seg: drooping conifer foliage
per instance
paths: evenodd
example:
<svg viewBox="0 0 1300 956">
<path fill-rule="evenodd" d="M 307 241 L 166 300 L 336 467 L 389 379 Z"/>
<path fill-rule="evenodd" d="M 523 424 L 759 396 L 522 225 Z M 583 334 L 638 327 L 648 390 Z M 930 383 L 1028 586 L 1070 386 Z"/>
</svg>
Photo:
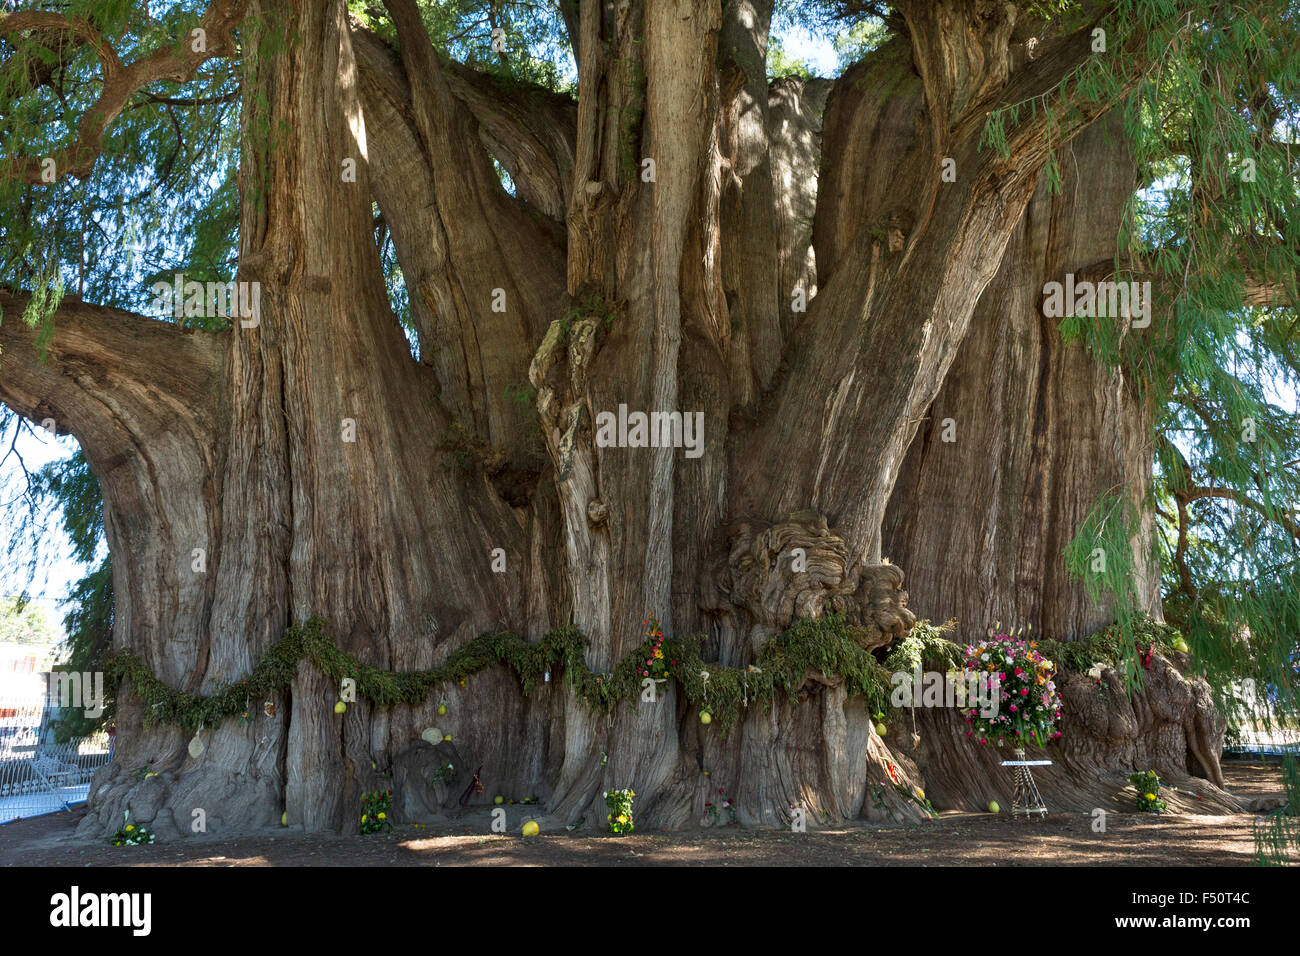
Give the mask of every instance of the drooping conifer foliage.
<svg viewBox="0 0 1300 956">
<path fill-rule="evenodd" d="M 698 820 L 721 774 L 744 822 L 777 822 L 796 801 L 819 817 L 916 814 L 909 792 L 878 806 L 863 797 L 884 771 L 924 784 L 936 805 L 962 806 L 981 759 L 946 715 L 925 715 L 915 744 L 882 741 L 852 679 L 812 667 L 792 699 L 751 708 L 744 672 L 778 636 L 832 613 L 882 665 L 919 618 L 956 619 L 966 641 L 1007 620 L 1065 644 L 1104 634 L 1131 693 L 1179 697 L 1178 735 L 1141 724 L 1137 741 L 1104 739 L 1085 719 L 1092 683 L 1064 688 L 1063 775 L 1044 784 L 1049 799 L 1086 806 L 1132 771 L 1116 755 L 1149 747 L 1161 779 L 1220 782 L 1214 743 L 1251 717 L 1240 681 L 1253 680 L 1267 721 L 1300 714 L 1300 417 L 1296 409 L 1300 17 L 1288 2 L 769 1 L 257 0 L 9 0 L 0 13 L 0 380 L 5 438 L 45 425 L 82 448 L 11 488 L 9 562 L 26 563 L 54 508 L 89 573 L 73 592 L 68 666 L 97 667 L 112 646 L 187 699 L 225 693 L 297 624 L 318 617 L 340 653 L 382 673 L 432 671 L 480 635 L 507 630 L 529 643 L 570 624 L 586 636 L 584 672 L 594 681 L 639 647 L 647 612 L 672 636 L 701 635 L 700 666 L 728 674 L 729 735 L 694 720 L 707 682 L 598 715 L 577 707 L 560 682 L 524 689 L 500 666 L 456 688 L 457 741 L 507 789 L 542 795 L 554 820 L 604 820 L 600 793 L 634 784 L 641 825 Z M 123 763 L 154 759 L 175 821 L 198 799 L 252 825 L 288 814 L 311 829 L 343 829 L 360 792 L 387 789 L 359 768 L 394 771 L 433 719 L 423 702 L 332 713 L 336 677 L 306 660 L 247 721 L 222 718 L 203 761 L 186 761 L 183 739 L 151 725 L 128 680 L 115 707 Z M 594 420 L 621 409 L 702 414 L 704 451 L 602 444 Z M 1068 282 L 1122 283 L 1135 297 L 1054 313 L 1046 287 Z M 833 38 L 839 73 L 820 78 L 779 40 L 791 25 Z M 1170 670 L 1142 661 L 1161 616 L 1185 635 L 1190 654 Z M 115 823 L 137 780 L 127 771 L 99 791 L 87 829 Z M 256 315 L 211 306 L 225 286 L 256 291 Z"/>
</svg>

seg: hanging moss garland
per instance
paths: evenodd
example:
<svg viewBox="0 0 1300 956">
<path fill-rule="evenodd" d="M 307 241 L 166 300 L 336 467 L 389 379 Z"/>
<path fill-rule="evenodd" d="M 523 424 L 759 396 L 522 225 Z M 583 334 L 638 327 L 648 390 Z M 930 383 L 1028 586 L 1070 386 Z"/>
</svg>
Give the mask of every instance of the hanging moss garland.
<svg viewBox="0 0 1300 956">
<path fill-rule="evenodd" d="M 351 677 L 359 694 L 379 706 L 422 703 L 436 687 L 459 681 L 498 663 L 512 669 L 527 694 L 543 679 L 546 671 L 563 671 L 576 694 L 597 710 L 608 711 L 622 702 L 635 700 L 641 692 L 640 668 L 651 648 L 648 640 L 621 659 L 610 674 L 597 674 L 587 667 L 584 659 L 585 637 L 573 626 L 552 630 L 535 646 L 511 632 L 485 633 L 453 652 L 444 664 L 433 669 L 408 672 L 385 671 L 366 664 L 347 654 L 325 633 L 323 620 L 316 618 L 292 627 L 266 652 L 249 675 L 206 696 L 179 691 L 161 682 L 139 658 L 127 651 L 116 652 L 106 663 L 106 678 L 113 688 L 128 680 L 145 705 L 146 721 L 151 724 L 177 724 L 189 730 L 243 714 L 250 697 L 265 697 L 289 686 L 301 660 L 309 660 L 335 683 Z M 887 706 L 891 672 L 854 641 L 854 630 L 832 616 L 817 621 L 801 621 L 766 644 L 755 664 L 742 670 L 704 662 L 700 656 L 701 637 L 671 637 L 662 647 L 687 700 L 697 707 L 707 704 L 722 733 L 734 726 L 747 702 L 769 703 L 779 689 L 794 700 L 809 670 L 843 677 L 849 693 L 865 696 L 869 713 Z"/>
<path fill-rule="evenodd" d="M 1120 667 L 1126 656 L 1132 657 L 1133 648 L 1124 646 L 1119 626 L 1112 626 L 1080 640 L 1065 642 L 1041 640 L 1038 650 L 1045 657 L 1055 662 L 1061 669 L 1084 673 L 1097 661 L 1116 668 Z M 1155 649 L 1168 658 L 1179 651 L 1179 643 L 1183 640 L 1179 631 L 1167 623 L 1144 617 L 1133 624 L 1133 631 L 1137 644 L 1144 649 Z"/>
<path fill-rule="evenodd" d="M 460 681 L 499 663 L 512 669 L 525 694 L 535 689 L 548 671 L 563 672 L 577 696 L 602 713 L 640 697 L 642 679 L 638 672 L 651 651 L 648 639 L 619 661 L 611 673 L 598 675 L 587 667 L 584 656 L 586 639 L 576 627 L 566 626 L 550 631 L 535 645 L 508 631 L 480 635 L 452 653 L 439 668 L 406 672 L 384 671 L 361 662 L 336 646 L 319 617 L 288 628 L 283 638 L 272 645 L 245 679 L 228 684 L 207 697 L 177 690 L 160 681 L 140 659 L 126 650 L 111 655 L 105 666 L 106 680 L 113 689 L 128 680 L 144 704 L 147 724 L 176 724 L 190 730 L 244 714 L 249 698 L 263 698 L 289 687 L 301 660 L 308 660 L 335 683 L 351 677 L 359 694 L 379 706 L 423 703 L 435 688 Z M 736 669 L 700 659 L 701 636 L 669 637 L 661 645 L 683 695 L 693 708 L 706 706 L 723 734 L 736 725 L 742 709 L 751 704 L 769 705 L 780 690 L 794 703 L 810 672 L 841 679 L 849 694 L 863 697 L 867 713 L 883 712 L 889 705 L 892 673 L 920 666 L 944 670 L 961 665 L 961 648 L 943 636 L 952 626 L 920 621 L 906 638 L 898 643 L 882 664 L 858 643 L 858 629 L 844 624 L 838 616 L 800 621 L 765 644 L 754 664 Z M 1089 662 L 1103 649 L 1095 643 L 1062 645 L 1058 651 L 1070 651 L 1066 667 L 1082 652 Z"/>
<path fill-rule="evenodd" d="M 481 635 L 455 651 L 442 666 L 428 670 L 405 672 L 386 671 L 367 665 L 341 650 L 324 631 L 324 622 L 316 617 L 287 629 L 285 636 L 270 647 L 246 679 L 226 685 L 208 697 L 169 688 L 139 658 L 127 651 L 118 651 L 105 664 L 106 680 L 114 687 L 128 680 L 146 707 L 146 721 L 151 724 L 178 724 L 190 730 L 201 725 L 215 726 L 224 718 L 242 714 L 248 698 L 268 695 L 288 687 L 297 672 L 299 660 L 307 659 L 336 683 L 351 677 L 359 694 L 379 706 L 421 703 L 435 687 L 465 679 L 491 665 L 503 662 L 513 669 L 528 693 L 550 666 L 582 666 L 583 637 L 574 627 L 559 628 L 547 634 L 538 645 L 532 645 L 508 631 Z"/>
</svg>

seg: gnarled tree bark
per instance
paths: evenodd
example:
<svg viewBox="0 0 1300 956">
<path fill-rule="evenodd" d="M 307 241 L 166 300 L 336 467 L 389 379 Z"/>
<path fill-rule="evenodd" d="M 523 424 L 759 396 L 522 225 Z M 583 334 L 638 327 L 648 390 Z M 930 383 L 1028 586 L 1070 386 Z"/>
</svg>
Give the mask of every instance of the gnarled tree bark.
<svg viewBox="0 0 1300 956">
<path fill-rule="evenodd" d="M 396 50 L 348 19 L 344 2 L 251 2 L 242 48 L 292 23 L 294 39 L 279 53 L 245 59 L 240 279 L 262 283 L 260 324 L 200 335 L 69 302 L 58 312 L 51 362 L 42 365 L 11 318 L 1 325 L 0 398 L 33 418 L 48 408 L 81 441 L 103 486 L 119 606 L 114 636 L 172 686 L 205 693 L 245 673 L 290 623 L 320 615 L 343 650 L 380 669 L 429 669 L 479 633 L 508 628 L 532 641 L 560 623 L 583 630 L 588 667 L 605 672 L 641 643 L 647 612 L 670 633 L 704 632 L 706 659 L 742 668 L 795 619 L 838 611 L 881 653 L 914 623 L 909 590 L 926 615 L 975 621 L 987 605 L 1079 632 L 1105 617 L 1053 563 L 1088 490 L 1124 480 L 1138 497 L 1148 478 L 1141 404 L 1036 316 L 1030 289 L 1057 270 L 1102 259 L 1081 227 L 1067 240 L 1044 224 L 1064 222 L 1040 176 L 1055 143 L 1037 118 L 1012 126 L 1006 156 L 978 147 L 987 110 L 1045 92 L 1089 53 L 1085 32 L 1049 41 L 1035 61 L 1024 61 L 1011 5 L 959 0 L 900 5 L 908 30 L 835 81 L 765 80 L 770 0 L 566 4 L 580 72 L 577 104 L 531 90 L 514 96 L 434 52 L 413 0 L 388 0 Z M 641 825 L 694 825 L 721 786 L 746 824 L 860 818 L 920 820 L 926 811 L 904 791 L 945 770 L 883 740 L 838 676 L 809 672 L 793 699 L 748 708 L 726 738 L 702 726 L 673 686 L 600 717 L 558 679 L 525 693 L 502 666 L 414 706 L 332 708 L 340 690 L 306 662 L 279 700 L 249 702 L 248 719 L 201 729 L 193 753 L 179 729 L 149 726 L 129 686 L 119 707 L 119 759 L 94 782 L 84 832 L 111 833 L 125 808 L 164 837 L 188 833 L 193 809 L 205 809 L 209 833 L 288 822 L 316 832 L 351 829 L 364 791 L 393 786 L 395 818 L 436 820 L 458 812 L 458 788 L 430 777 L 443 761 L 481 770 L 486 795 L 537 796 L 543 825 L 603 824 L 602 790 L 632 786 Z M 907 458 L 917 427 L 949 401 L 985 405 L 972 372 L 993 356 L 1010 420 L 971 421 L 971 437 L 1018 456 L 961 531 L 942 475 L 990 472 L 977 454 L 940 464 L 928 430 Z M 677 447 L 605 447 L 596 441 L 595 416 L 619 409 L 704 414 L 702 455 Z M 416 361 L 388 304 L 372 229 L 372 201 L 383 211 L 406 283 L 420 348 Z M 942 526 L 992 542 L 961 558 L 995 572 L 989 599 L 937 558 Z M 1088 195 L 1127 198 L 1121 168 L 1109 161 Z M 1064 136 L 1086 129 L 1106 104 L 1076 103 Z M 1055 482 L 1055 441 L 1083 478 Z M 1082 383 L 1087 414 L 1066 414 L 1062 394 Z M 502 189 L 493 160 L 510 172 L 517 196 Z M 965 799 L 954 772 L 948 802 Z M 422 742 L 434 726 L 454 740 Z"/>
</svg>

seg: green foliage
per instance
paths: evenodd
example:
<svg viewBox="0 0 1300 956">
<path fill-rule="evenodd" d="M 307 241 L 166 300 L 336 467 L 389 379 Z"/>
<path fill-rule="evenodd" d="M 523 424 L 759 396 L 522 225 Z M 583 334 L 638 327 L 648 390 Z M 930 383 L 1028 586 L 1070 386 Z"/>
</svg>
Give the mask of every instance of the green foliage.
<svg viewBox="0 0 1300 956">
<path fill-rule="evenodd" d="M 243 714 L 248 699 L 269 696 L 289 686 L 300 660 L 307 659 L 335 683 L 352 677 L 361 696 L 380 706 L 422 703 L 438 687 L 462 681 L 489 667 L 502 663 L 514 673 L 526 695 L 550 672 L 563 672 L 578 698 L 602 713 L 640 696 L 646 659 L 652 657 L 657 637 L 648 637 L 605 673 L 592 672 L 584 663 L 585 638 L 571 625 L 550 631 L 535 645 L 509 632 L 484 633 L 456 650 L 436 669 L 398 673 L 370 667 L 342 651 L 325 633 L 323 621 L 315 618 L 289 629 L 265 654 L 245 679 L 229 683 L 208 697 L 176 690 L 158 680 L 144 663 L 127 651 L 114 652 L 104 664 L 109 697 L 126 680 L 142 700 L 149 724 L 178 724 L 190 730 Z M 960 663 L 962 650 L 942 636 L 952 625 L 935 626 L 922 620 L 882 664 L 861 647 L 862 634 L 833 614 L 818 620 L 801 620 L 767 642 L 753 665 L 732 668 L 700 659 L 703 636 L 671 637 L 662 640 L 666 675 L 676 680 L 687 702 L 710 713 L 724 735 L 738 722 L 743 707 L 772 704 L 779 692 L 796 705 L 809 673 L 842 679 L 849 694 L 862 696 L 867 713 L 883 713 L 889 702 L 892 671 L 912 669 L 919 660 L 924 667 L 948 669 Z M 1105 657 L 1110 637 L 1083 644 L 1082 671 L 1095 659 L 1116 659 L 1119 650 Z M 1049 641 L 1043 645 L 1045 653 L 1062 653 Z"/>
<path fill-rule="evenodd" d="M 36 573 L 34 551 L 40 542 L 48 542 L 56 528 L 61 528 L 72 545 L 72 559 L 92 568 L 87 575 L 72 586 L 63 620 L 65 636 L 56 669 L 80 672 L 101 671 L 100 657 L 111 644 L 113 623 L 112 567 L 104 540 L 102 499 L 98 482 L 80 449 L 68 458 L 52 462 L 30 475 L 28 493 L 9 501 L 5 511 L 10 530 L 5 557 L 12 568 L 27 556 L 25 571 L 32 578 Z M 86 736 L 113 720 L 116 702 L 110 695 L 99 718 L 88 718 L 80 707 L 62 710 L 54 720 L 56 739 L 61 742 L 76 736 Z M 46 509 L 57 515 L 57 522 L 45 521 Z M 12 426 L 25 427 L 15 419 Z"/>
<path fill-rule="evenodd" d="M 804 78 L 810 78 L 814 75 L 806 60 L 792 58 L 787 54 L 779 36 L 773 36 L 769 41 L 767 52 L 767 73 L 770 80 L 790 76 L 796 76 Z"/>
<path fill-rule="evenodd" d="M 859 21 L 846 30 L 836 33 L 831 42 L 837 55 L 839 70 L 843 71 L 879 48 L 889 36 L 889 31 L 884 21 L 877 18 L 868 18 Z"/>
<path fill-rule="evenodd" d="M 5 242 L 0 254 L 0 283 L 35 293 L 26 319 L 41 326 L 40 348 L 54 330 L 46 324 L 61 294 L 144 312 L 152 312 L 147 277 L 177 269 L 215 279 L 231 279 L 238 198 L 233 179 L 241 129 L 238 63 L 220 58 L 206 63 L 190 83 L 159 82 L 140 92 L 108 127 L 94 169 L 84 181 L 65 175 L 52 184 L 26 185 L 7 163 L 0 172 L 0 222 L 4 222 Z M 7 157 L 51 158 L 75 139 L 80 118 L 90 110 L 101 89 L 99 63 L 90 44 L 68 44 L 60 32 L 35 31 L 5 38 L 7 54 L 0 62 L 0 120 Z M 123 0 L 69 0 L 58 7 L 67 16 L 89 18 L 113 43 L 118 57 L 127 63 L 169 46 L 193 27 L 206 4 L 191 0 L 154 5 L 146 18 Z"/>
<path fill-rule="evenodd" d="M 523 0 L 418 0 L 419 11 L 432 45 L 439 53 L 506 82 L 534 84 L 556 92 L 573 92 L 576 85 L 576 73 L 567 32 L 557 4 L 538 4 Z M 349 9 L 389 44 L 397 47 L 396 32 L 383 5 L 375 0 L 348 0 Z M 505 51 L 499 52 L 492 49 L 493 28 L 504 30 Z"/>
<path fill-rule="evenodd" d="M 50 621 L 44 608 L 28 601 L 22 596 L 0 598 L 0 642 L 9 642 L 47 647 L 52 646 L 59 639 L 58 631 Z"/>
<path fill-rule="evenodd" d="M 504 392 L 504 397 L 513 404 L 527 408 L 531 408 L 536 398 L 537 390 L 529 385 L 510 386 L 506 385 Z"/>
<path fill-rule="evenodd" d="M 566 341 L 574 323 L 585 318 L 594 318 L 600 321 L 603 328 L 608 330 L 619 316 L 620 308 L 618 303 L 605 299 L 598 295 L 592 294 L 575 303 L 560 320 L 560 329 L 563 337 Z"/>
<path fill-rule="evenodd" d="M 1151 280 L 1155 300 L 1148 329 L 1095 318 L 1065 319 L 1062 331 L 1084 343 L 1098 359 L 1124 371 L 1131 389 L 1154 409 L 1155 485 L 1149 500 L 1127 504 L 1116 494 L 1101 503 L 1072 546 L 1070 562 L 1097 600 L 1111 600 L 1121 629 L 1131 637 L 1140 619 L 1131 554 L 1139 527 L 1136 505 L 1157 515 L 1157 559 L 1165 571 L 1164 611 L 1189 644 L 1194 672 L 1206 678 L 1230 723 L 1260 716 L 1267 726 L 1300 715 L 1300 533 L 1293 507 L 1300 498 L 1300 416 L 1294 398 L 1300 379 L 1300 355 L 1294 344 L 1300 252 L 1300 198 L 1295 161 L 1300 95 L 1300 11 L 1281 1 L 1219 8 L 1189 18 L 1175 2 L 1131 1 L 1118 5 L 1134 50 L 1153 65 L 1125 103 L 1124 126 L 1142 177 L 1125 222 L 1114 278 Z M 1104 549 L 1108 568 L 1100 575 L 1091 572 L 1086 555 L 1097 545 Z M 1121 643 L 1126 675 L 1137 674 L 1127 639 Z M 1238 694 L 1232 688 L 1248 678 L 1258 693 Z M 1111 32 L 1107 49 L 1117 50 L 1126 39 Z M 1122 57 L 1104 58 L 1122 68 Z"/>
<path fill-rule="evenodd" d="M 797 75 L 806 78 L 815 74 L 805 60 L 792 58 L 786 51 L 784 38 L 797 30 L 822 40 L 829 40 L 837 55 L 837 75 L 880 48 L 889 37 L 898 33 L 899 22 L 897 17 L 891 17 L 886 4 L 848 0 L 779 0 L 775 5 L 767 54 L 767 70 L 769 78 Z"/>
<path fill-rule="evenodd" d="M 1135 772 L 1129 775 L 1129 781 L 1137 790 L 1136 806 L 1139 812 L 1146 812 L 1158 814 L 1167 809 L 1167 804 L 1159 798 L 1160 782 L 1157 774 L 1152 770 L 1142 772 Z"/>
<path fill-rule="evenodd" d="M 142 825 L 134 825 L 129 822 L 129 810 L 125 810 L 124 815 L 124 825 L 118 829 L 110 839 L 110 843 L 115 846 L 151 844 L 155 842 L 155 834 Z"/>
<path fill-rule="evenodd" d="M 370 792 L 362 795 L 362 814 L 360 820 L 360 833 L 364 835 L 379 832 L 391 832 L 393 828 L 391 820 L 391 790 Z"/>
<path fill-rule="evenodd" d="M 637 177 L 642 153 L 640 146 L 647 85 L 647 77 L 641 64 L 635 61 L 622 63 L 626 88 L 626 102 L 619 112 L 619 148 L 621 173 L 624 181 L 632 181 Z"/>
<path fill-rule="evenodd" d="M 106 689 L 110 696 L 126 680 L 143 703 L 148 724 L 177 724 L 190 730 L 242 715 L 248 699 L 269 696 L 289 686 L 301 660 L 308 660 L 337 684 L 346 676 L 355 680 L 358 694 L 379 706 L 422 703 L 439 686 L 462 681 L 489 667 L 502 663 L 514 673 L 526 695 L 551 671 L 564 672 L 576 695 L 602 713 L 641 695 L 644 661 L 654 653 L 655 638 L 648 638 L 622 658 L 611 672 L 600 674 L 587 669 L 584 658 L 585 638 L 571 625 L 550 631 L 535 645 L 507 631 L 481 635 L 456 650 L 438 668 L 409 672 L 385 671 L 363 663 L 342 651 L 325 633 L 323 621 L 315 618 L 293 627 L 265 653 L 245 679 L 229 683 L 207 697 L 167 687 L 130 651 L 117 651 L 105 661 Z M 802 620 L 766 643 L 755 664 L 739 669 L 700 660 L 701 636 L 665 638 L 661 644 L 668 670 L 691 705 L 709 709 L 724 734 L 736 724 L 743 706 L 770 705 L 780 691 L 794 704 L 809 672 L 842 678 L 849 693 L 864 697 L 868 714 L 885 708 L 889 699 L 890 672 L 859 645 L 860 634 L 833 615 L 820 620 Z M 924 658 L 946 662 L 952 653 L 945 639 L 921 636 Z"/>
<path fill-rule="evenodd" d="M 1069 641 L 1039 640 L 1039 651 L 1043 656 L 1057 664 L 1060 669 L 1086 673 L 1095 662 L 1101 662 L 1124 673 L 1124 661 L 1132 660 L 1136 667 L 1131 676 L 1130 687 L 1137 687 L 1141 668 L 1137 655 L 1153 649 L 1168 657 L 1177 651 L 1177 644 L 1181 639 L 1178 631 L 1168 624 L 1146 617 L 1134 618 L 1127 628 L 1119 624 L 1112 625 L 1094 634 L 1079 640 Z"/>
<path fill-rule="evenodd" d="M 1254 827 L 1255 859 L 1257 865 L 1265 866 L 1296 865 L 1296 847 L 1300 847 L 1300 763 L 1294 755 L 1283 759 L 1282 772 L 1287 803 L 1261 820 L 1256 820 Z"/>
<path fill-rule="evenodd" d="M 607 817 L 609 831 L 614 834 L 629 833 L 635 829 L 633 817 L 633 807 L 635 792 L 628 788 L 606 791 L 603 795 L 608 810 Z"/>
<path fill-rule="evenodd" d="M 928 619 L 917 622 L 907 636 L 895 644 L 884 662 L 884 669 L 892 674 L 900 671 L 911 672 L 917 669 L 941 670 L 945 672 L 961 666 L 964 655 L 962 647 L 943 636 L 956 629 L 957 621 L 951 620 L 942 625 L 934 625 Z"/>
</svg>

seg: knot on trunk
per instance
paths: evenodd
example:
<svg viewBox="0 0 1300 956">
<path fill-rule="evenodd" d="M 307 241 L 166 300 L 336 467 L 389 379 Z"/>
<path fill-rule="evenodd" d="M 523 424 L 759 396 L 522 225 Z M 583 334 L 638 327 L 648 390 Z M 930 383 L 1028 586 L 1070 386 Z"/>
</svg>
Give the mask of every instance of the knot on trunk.
<svg viewBox="0 0 1300 956">
<path fill-rule="evenodd" d="M 588 317 L 571 322 L 554 320 L 530 364 L 529 381 L 537 389 L 536 408 L 561 482 L 569 478 L 589 427 L 586 399 L 586 372 L 597 349 L 598 319 Z"/>
<path fill-rule="evenodd" d="M 1219 760 L 1227 724 L 1214 706 L 1209 685 L 1201 678 L 1188 680 L 1169 659 L 1155 652 L 1150 669 L 1142 672 L 1143 686 L 1129 695 L 1115 669 L 1106 669 L 1101 687 L 1088 676 L 1064 671 L 1059 679 L 1067 725 L 1062 743 L 1067 750 L 1080 752 L 1102 764 L 1158 769 L 1163 777 L 1177 779 L 1198 764 L 1203 776 L 1221 789 L 1225 784 Z"/>
<path fill-rule="evenodd" d="M 751 520 L 740 521 L 723 530 L 725 541 L 702 572 L 701 607 L 707 612 L 728 617 L 740 615 L 760 646 L 767 638 L 788 628 L 796 620 L 836 613 L 856 629 L 856 639 L 867 651 L 887 645 L 906 635 L 916 620 L 907 607 L 908 593 L 902 589 L 903 571 L 892 564 L 870 565 L 854 560 L 845 541 L 829 528 L 826 517 L 813 511 L 797 512 L 774 524 Z"/>
</svg>

